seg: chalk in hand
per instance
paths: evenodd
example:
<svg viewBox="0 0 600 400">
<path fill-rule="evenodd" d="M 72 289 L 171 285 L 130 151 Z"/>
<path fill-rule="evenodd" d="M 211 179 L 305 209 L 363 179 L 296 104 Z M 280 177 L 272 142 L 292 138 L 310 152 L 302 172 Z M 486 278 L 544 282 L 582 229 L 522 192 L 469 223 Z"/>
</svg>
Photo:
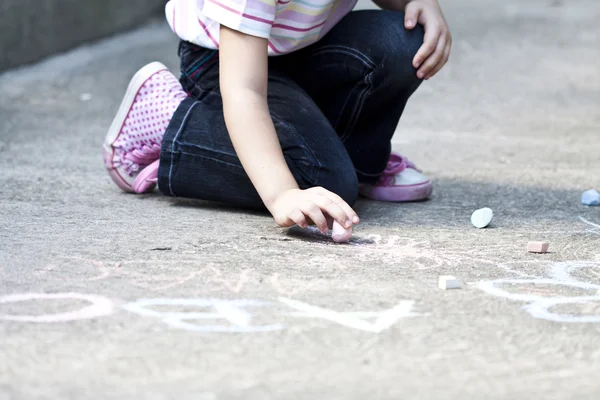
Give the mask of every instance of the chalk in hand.
<svg viewBox="0 0 600 400">
<path fill-rule="evenodd" d="M 527 247 L 527 251 L 533 253 L 546 253 L 548 249 L 549 245 L 549 243 L 545 242 L 532 241 L 528 243 Z"/>
<path fill-rule="evenodd" d="M 448 290 L 451 289 L 459 289 L 460 287 L 460 282 L 453 276 L 440 276 L 439 279 L 438 285 L 440 289 Z"/>
<path fill-rule="evenodd" d="M 600 194 L 597 190 L 593 189 L 591 189 L 584 192 L 581 197 L 581 203 L 585 205 L 592 206 L 600 206 Z"/>
<path fill-rule="evenodd" d="M 339 243 L 344 242 L 348 242 L 350 239 L 352 232 L 352 228 L 347 229 L 340 224 L 336 221 L 334 219 L 332 226 L 332 238 L 334 242 L 338 242 Z"/>
<path fill-rule="evenodd" d="M 487 227 L 491 222 L 493 218 L 493 212 L 490 208 L 482 208 L 477 210 L 472 214 L 471 219 L 471 223 L 476 227 L 481 229 Z"/>
</svg>

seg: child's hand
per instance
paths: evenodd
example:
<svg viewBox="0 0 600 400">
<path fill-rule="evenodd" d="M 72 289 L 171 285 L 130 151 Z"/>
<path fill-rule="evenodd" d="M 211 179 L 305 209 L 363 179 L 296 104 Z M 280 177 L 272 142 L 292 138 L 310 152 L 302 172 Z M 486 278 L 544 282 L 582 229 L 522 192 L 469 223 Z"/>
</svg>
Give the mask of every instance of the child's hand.
<svg viewBox="0 0 600 400">
<path fill-rule="evenodd" d="M 413 63 L 414 67 L 418 68 L 417 77 L 427 80 L 436 74 L 447 62 L 450 54 L 452 41 L 450 32 L 439 4 L 437 0 L 414 0 L 409 2 L 405 9 L 405 27 L 412 30 L 419 22 L 425 29 L 424 42 L 414 58 Z"/>
<path fill-rule="evenodd" d="M 305 228 L 310 224 L 314 223 L 323 234 L 327 233 L 328 226 L 326 216 L 330 216 L 346 228 L 350 228 L 354 224 L 359 223 L 359 217 L 347 203 L 339 196 L 321 187 L 315 187 L 306 190 L 296 189 L 291 189 L 284 192 L 270 205 L 269 209 L 278 225 L 285 227 L 296 225 Z"/>
</svg>

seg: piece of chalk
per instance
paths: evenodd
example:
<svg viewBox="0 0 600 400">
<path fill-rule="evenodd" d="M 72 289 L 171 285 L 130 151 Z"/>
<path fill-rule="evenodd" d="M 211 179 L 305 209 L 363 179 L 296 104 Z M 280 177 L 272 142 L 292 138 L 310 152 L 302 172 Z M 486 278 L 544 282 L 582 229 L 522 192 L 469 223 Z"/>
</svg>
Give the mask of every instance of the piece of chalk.
<svg viewBox="0 0 600 400">
<path fill-rule="evenodd" d="M 600 194 L 597 190 L 593 189 L 591 189 L 584 192 L 581 197 L 581 203 L 588 206 L 600 206 Z"/>
<path fill-rule="evenodd" d="M 459 289 L 460 287 L 460 282 L 453 276 L 440 276 L 439 278 L 438 285 L 440 289 L 448 290 L 451 289 Z"/>
<path fill-rule="evenodd" d="M 548 249 L 549 245 L 549 243 L 545 242 L 532 241 L 528 243 L 527 247 L 527 251 L 533 253 L 546 253 Z"/>
<path fill-rule="evenodd" d="M 332 228 L 332 238 L 334 242 L 338 242 L 339 243 L 344 242 L 348 242 L 350 239 L 352 232 L 352 228 L 347 229 L 340 224 L 336 221 L 333 221 Z"/>
<path fill-rule="evenodd" d="M 481 229 L 487 227 L 491 222 L 493 218 L 493 212 L 490 208 L 482 208 L 474 211 L 471 217 L 471 223 L 476 227 Z"/>
</svg>

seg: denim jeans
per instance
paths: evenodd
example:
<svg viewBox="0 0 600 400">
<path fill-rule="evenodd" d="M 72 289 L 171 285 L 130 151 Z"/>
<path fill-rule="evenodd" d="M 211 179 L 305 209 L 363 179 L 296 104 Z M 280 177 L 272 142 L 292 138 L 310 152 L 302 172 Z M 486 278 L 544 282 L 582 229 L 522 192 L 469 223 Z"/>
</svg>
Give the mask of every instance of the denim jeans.
<svg viewBox="0 0 600 400">
<path fill-rule="evenodd" d="M 385 169 L 391 150 L 390 142 L 408 99 L 421 83 L 412 64 L 412 59 L 423 42 L 423 29 L 419 26 L 411 31 L 404 29 L 404 15 L 400 12 L 369 10 L 351 12 L 317 43 L 287 55 L 269 57 L 268 106 L 286 162 L 301 189 L 321 186 L 339 195 L 351 205 L 357 200 L 359 183 L 374 183 Z M 162 144 L 158 180 L 159 190 L 166 195 L 215 201 L 242 207 L 263 208 L 263 203 L 244 170 L 232 145 L 224 120 L 222 99 L 219 88 L 219 51 L 202 48 L 187 42 L 180 42 L 181 84 L 189 96 L 178 107 L 165 133 Z"/>
</svg>

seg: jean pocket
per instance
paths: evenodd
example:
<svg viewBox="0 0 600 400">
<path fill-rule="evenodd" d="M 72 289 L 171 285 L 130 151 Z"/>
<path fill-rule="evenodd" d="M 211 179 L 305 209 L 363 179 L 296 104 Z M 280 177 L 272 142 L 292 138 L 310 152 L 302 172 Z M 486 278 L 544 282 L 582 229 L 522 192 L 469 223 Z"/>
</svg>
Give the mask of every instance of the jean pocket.
<svg viewBox="0 0 600 400">
<path fill-rule="evenodd" d="M 181 82 L 185 91 L 193 95 L 201 94 L 197 92 L 213 91 L 219 87 L 219 53 L 217 50 L 207 49 L 190 43 L 181 41 L 179 49 L 179 54 L 181 62 Z"/>
</svg>

